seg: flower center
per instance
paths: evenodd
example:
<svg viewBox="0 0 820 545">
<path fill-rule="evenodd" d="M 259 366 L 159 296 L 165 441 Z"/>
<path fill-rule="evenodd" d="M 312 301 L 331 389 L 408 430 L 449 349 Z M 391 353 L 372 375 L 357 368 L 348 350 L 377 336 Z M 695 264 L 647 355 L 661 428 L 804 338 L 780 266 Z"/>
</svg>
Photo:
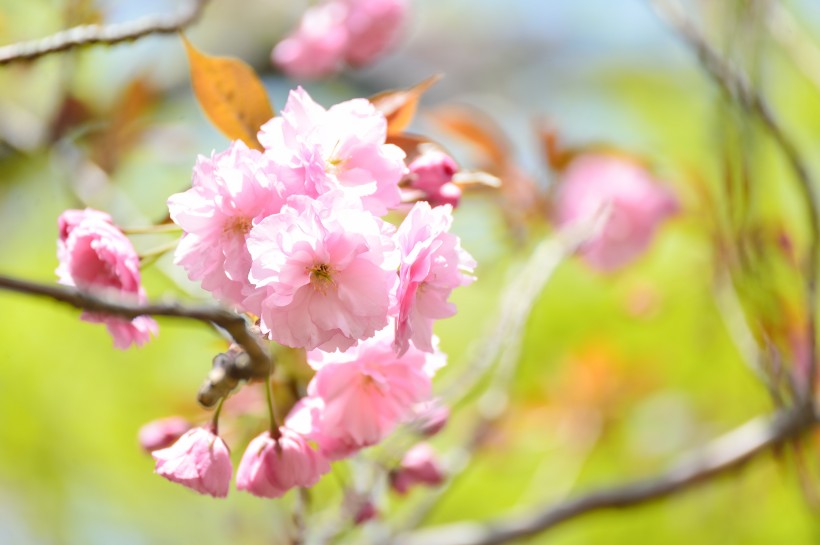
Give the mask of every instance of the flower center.
<svg viewBox="0 0 820 545">
<path fill-rule="evenodd" d="M 233 217 L 224 224 L 223 232 L 227 233 L 240 234 L 245 235 L 251 230 L 252 224 L 252 219 L 245 217 Z"/>
<path fill-rule="evenodd" d="M 323 263 L 321 264 L 315 265 L 311 268 L 308 268 L 308 273 L 310 277 L 310 282 L 315 290 L 324 294 L 327 290 L 329 286 L 335 286 L 335 283 L 333 279 L 333 274 L 335 271 L 331 265 Z"/>
</svg>

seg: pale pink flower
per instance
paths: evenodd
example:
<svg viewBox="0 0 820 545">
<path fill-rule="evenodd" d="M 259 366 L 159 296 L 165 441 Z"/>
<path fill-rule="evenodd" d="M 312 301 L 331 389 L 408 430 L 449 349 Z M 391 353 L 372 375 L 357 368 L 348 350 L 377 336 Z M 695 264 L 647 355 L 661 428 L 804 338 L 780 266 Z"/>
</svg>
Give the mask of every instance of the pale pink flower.
<svg viewBox="0 0 820 545">
<path fill-rule="evenodd" d="M 141 427 L 138 433 L 138 440 L 141 447 L 147 452 L 169 447 L 174 443 L 184 434 L 192 428 L 191 423 L 183 417 L 177 416 L 173 416 L 152 421 L 147 423 Z"/>
<path fill-rule="evenodd" d="M 175 263 L 184 267 L 190 279 L 201 281 L 201 287 L 219 299 L 235 305 L 240 304 L 251 287 L 247 278 L 251 261 L 246 245 L 246 238 L 253 224 L 262 218 L 279 211 L 287 196 L 300 190 L 299 184 L 287 183 L 287 171 L 278 167 L 259 151 L 250 149 L 240 141 L 234 141 L 226 151 L 198 158 L 193 173 L 192 187 L 187 191 L 172 195 L 168 200 L 170 216 L 185 232 L 175 253 Z"/>
<path fill-rule="evenodd" d="M 456 162 L 448 155 L 438 150 L 427 150 L 410 163 L 408 176 L 410 183 L 409 187 L 422 193 L 422 199 L 428 202 L 432 207 L 449 204 L 457 208 L 461 195 L 461 189 L 452 182 L 452 178 L 459 168 Z"/>
<path fill-rule="evenodd" d="M 428 354 L 412 348 L 400 358 L 392 349 L 392 328 L 387 327 L 373 338 L 363 341 L 344 352 L 326 353 L 312 350 L 308 355 L 308 363 L 317 370 L 308 388 L 308 403 L 312 408 L 309 434 L 331 458 L 338 458 L 356 449 L 376 444 L 389 434 L 399 424 L 412 418 L 414 405 L 430 398 L 432 375 L 444 364 L 445 358 L 442 353 Z"/>
<path fill-rule="evenodd" d="M 259 497 L 278 498 L 294 487 L 310 487 L 316 484 L 323 474 L 327 473 L 330 469 L 328 462 L 318 453 L 311 448 L 304 437 L 286 427 L 280 427 L 281 436 L 277 439 L 272 439 L 269 432 L 265 432 L 251 441 L 244 454 L 237 471 L 237 489 L 246 491 Z"/>
<path fill-rule="evenodd" d="M 289 76 L 307 79 L 318 78 L 332 74 L 340 70 L 343 64 L 349 40 L 349 33 L 345 24 L 348 14 L 348 6 L 342 1 L 333 1 L 311 7 L 304 13 L 298 28 L 273 48 L 271 56 L 273 63 Z"/>
<path fill-rule="evenodd" d="M 300 87 L 290 93 L 287 103 L 281 114 L 264 124 L 259 133 L 259 139 L 266 151 L 277 163 L 289 166 L 303 181 L 306 195 L 316 197 L 339 188 L 361 199 L 366 210 L 381 216 L 401 202 L 398 183 L 405 171 L 404 152 L 395 145 L 385 143 L 387 123 L 384 116 L 366 99 L 354 99 L 332 106 L 328 111 L 319 105 Z"/>
<path fill-rule="evenodd" d="M 459 238 L 448 232 L 452 223 L 452 208 L 449 204 L 432 208 L 426 201 L 417 202 L 397 230 L 395 237 L 401 254 L 401 263 L 399 271 L 398 310 L 394 347 L 399 354 L 403 354 L 412 342 L 417 348 L 429 352 L 434 352 L 432 327 L 435 320 L 452 316 L 456 311 L 455 305 L 447 300 L 454 288 L 471 283 L 475 279 L 466 273 L 472 272 L 475 266 L 473 258 L 461 248 Z"/>
<path fill-rule="evenodd" d="M 223 440 L 211 431 L 204 428 L 198 427 L 187 432 L 169 448 L 154 451 L 152 455 L 156 462 L 155 472 L 169 480 L 183 485 L 202 494 L 206 494 L 216 497 L 227 497 L 232 471 L 232 467 L 229 450 Z"/>
<path fill-rule="evenodd" d="M 559 225 L 566 225 L 577 222 L 590 221 L 609 206 L 609 215 L 599 233 L 581 247 L 580 252 L 586 262 L 593 268 L 604 271 L 611 271 L 625 266 L 640 256 L 648 247 L 660 223 L 678 210 L 678 204 L 674 195 L 641 166 L 633 161 L 618 156 L 586 154 L 576 159 L 569 165 L 559 186 L 556 201 L 557 220 Z"/>
<path fill-rule="evenodd" d="M 81 210 L 67 210 L 59 218 L 58 258 L 59 262 L 56 272 L 62 284 L 100 293 L 105 296 L 129 302 L 142 303 L 147 299 L 141 281 L 138 256 L 130 240 L 114 225 L 110 215 L 91 209 Z M 84 311 L 81 316 L 82 320 L 94 323 L 104 323 L 112 336 L 116 348 L 126 349 L 133 344 L 142 345 L 157 333 L 157 323 L 146 315 L 129 320 L 106 314 Z"/>
<path fill-rule="evenodd" d="M 345 198 L 341 192 L 333 192 L 315 200 L 301 196 L 292 197 L 279 213 L 266 218 L 253 228 L 248 239 L 248 247 L 253 260 L 249 277 L 258 292 L 244 302 L 247 309 L 261 318 L 261 328 L 275 341 L 291 347 L 328 350 L 347 349 L 361 339 L 368 338 L 387 324 L 391 293 L 396 283 L 397 256 L 391 239 L 392 227 L 361 208 L 359 200 Z"/>
<path fill-rule="evenodd" d="M 346 52 L 346 60 L 352 66 L 356 67 L 365 65 L 374 61 L 392 46 L 396 41 L 407 18 L 408 0 L 345 0 L 350 9 L 345 24 L 349 34 L 348 46 Z"/>
<path fill-rule="evenodd" d="M 411 487 L 420 484 L 433 487 L 442 484 L 446 478 L 444 472 L 439 463 L 435 452 L 428 443 L 419 443 L 409 450 L 404 456 L 399 467 L 390 474 L 390 483 L 393 489 L 402 494 L 406 494 Z"/>
<path fill-rule="evenodd" d="M 321 415 L 324 408 L 324 403 L 322 399 L 310 396 L 306 396 L 296 403 L 289 413 L 286 419 L 286 426 L 291 429 L 316 443 L 322 456 L 330 461 L 334 461 L 346 458 L 354 454 L 366 445 L 359 445 L 347 437 L 337 437 L 324 434 L 321 427 Z"/>
</svg>

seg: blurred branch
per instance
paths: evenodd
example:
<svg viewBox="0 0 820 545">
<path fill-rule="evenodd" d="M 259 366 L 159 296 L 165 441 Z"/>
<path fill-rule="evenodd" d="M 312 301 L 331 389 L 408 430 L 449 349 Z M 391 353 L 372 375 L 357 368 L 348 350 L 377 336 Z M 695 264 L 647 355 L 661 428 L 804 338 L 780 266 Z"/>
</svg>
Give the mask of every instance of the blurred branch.
<svg viewBox="0 0 820 545">
<path fill-rule="evenodd" d="M 53 53 L 96 44 L 112 45 L 126 41 L 132 41 L 151 34 L 165 34 L 176 33 L 196 21 L 200 16 L 208 0 L 189 0 L 184 10 L 172 14 L 150 15 L 130 22 L 103 25 L 99 24 L 77 26 L 40 39 L 15 43 L 0 47 L 0 65 L 16 62 L 32 60 Z"/>
<path fill-rule="evenodd" d="M 746 76 L 722 57 L 691 22 L 676 3 L 669 0 L 648 0 L 660 17 L 675 30 L 688 46 L 696 52 L 704 68 L 729 97 L 748 113 L 757 117 L 780 148 L 795 174 L 805 201 L 809 225 L 809 250 L 805 263 L 806 303 L 808 338 L 809 368 L 805 383 L 804 402 L 813 403 L 813 389 L 817 374 L 816 354 L 817 350 L 816 330 L 817 270 L 820 253 L 820 192 L 794 141 L 787 135 L 768 102 L 753 87 Z"/>
<path fill-rule="evenodd" d="M 26 294 L 47 297 L 87 311 L 106 313 L 130 319 L 145 315 L 186 318 L 214 324 L 225 330 L 243 350 L 240 354 L 233 350 L 233 357 L 214 362 L 214 368 L 200 393 L 200 401 L 207 406 L 211 406 L 218 400 L 208 403 L 202 400 L 203 392 L 208 385 L 218 389 L 221 383 L 230 380 L 255 378 L 267 376 L 272 369 L 273 361 L 261 338 L 243 316 L 220 308 L 184 306 L 178 303 L 140 305 L 126 302 L 109 301 L 89 293 L 65 286 L 42 284 L 0 275 L 0 289 Z"/>
<path fill-rule="evenodd" d="M 790 56 L 797 66 L 816 88 L 820 90 L 820 48 L 813 42 L 812 38 L 798 22 L 792 13 L 778 1 L 767 2 L 767 15 L 765 22 L 771 34 L 780 44 Z"/>
<path fill-rule="evenodd" d="M 689 454 L 667 471 L 655 477 L 599 490 L 548 507 L 528 515 L 503 517 L 485 522 L 458 523 L 421 530 L 401 536 L 391 543 L 397 545 L 495 545 L 536 535 L 560 524 L 596 511 L 630 507 L 654 501 L 686 490 L 737 469 L 760 454 L 783 444 L 816 427 L 820 421 L 820 416 L 804 407 L 778 412 L 772 417 L 759 417 Z"/>
</svg>

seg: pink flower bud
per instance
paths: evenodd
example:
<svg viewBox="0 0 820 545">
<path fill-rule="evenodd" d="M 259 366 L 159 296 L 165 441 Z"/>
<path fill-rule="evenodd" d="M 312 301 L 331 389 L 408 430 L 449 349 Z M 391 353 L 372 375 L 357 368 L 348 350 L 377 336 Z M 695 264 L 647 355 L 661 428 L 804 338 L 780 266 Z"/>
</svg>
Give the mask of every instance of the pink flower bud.
<svg viewBox="0 0 820 545">
<path fill-rule="evenodd" d="M 440 485 L 445 479 L 444 473 L 437 460 L 436 455 L 431 446 L 426 443 L 419 443 L 407 452 L 404 456 L 399 467 L 390 474 L 390 482 L 393 489 L 400 494 L 406 494 L 409 489 L 415 485 L 421 484 L 433 487 Z"/>
<path fill-rule="evenodd" d="M 458 165 L 449 155 L 437 150 L 428 150 L 410 163 L 409 168 L 410 187 L 424 193 L 423 200 L 428 201 L 433 206 L 449 204 L 456 208 L 461 198 L 461 189 L 450 181 L 459 169 Z"/>
<path fill-rule="evenodd" d="M 152 421 L 147 423 L 141 427 L 138 433 L 138 438 L 140 446 L 148 453 L 160 449 L 167 448 L 177 441 L 181 436 L 191 429 L 192 425 L 184 418 L 177 416 L 174 416 Z"/>
<path fill-rule="evenodd" d="M 378 518 L 379 512 L 371 501 L 365 500 L 359 507 L 354 517 L 354 523 L 357 525 L 363 524 L 371 520 Z"/>
<path fill-rule="evenodd" d="M 320 454 L 313 450 L 302 436 L 285 427 L 280 427 L 281 436 L 277 439 L 273 439 L 269 432 L 265 432 L 251 441 L 244 454 L 237 471 L 237 489 L 246 491 L 259 497 L 278 498 L 294 487 L 310 487 L 316 484 L 322 475 L 330 470 L 329 464 Z"/>
<path fill-rule="evenodd" d="M 436 435 L 445 427 L 448 422 L 450 414 L 450 408 L 438 401 L 430 401 L 430 402 L 422 404 L 416 408 L 416 416 L 415 423 L 421 433 L 428 437 Z"/>
<path fill-rule="evenodd" d="M 334 1 L 309 8 L 303 15 L 299 28 L 275 47 L 271 55 L 272 62 L 290 77 L 309 79 L 318 78 L 332 74 L 341 68 L 349 39 L 349 34 L 345 24 L 349 9 L 344 2 Z"/>
<path fill-rule="evenodd" d="M 172 446 L 165 449 L 155 451 L 151 454 L 156 461 L 155 472 L 169 480 L 183 485 L 199 493 L 223 498 L 227 496 L 232 473 L 232 467 L 229 450 L 223 440 L 205 428 L 197 427 L 182 435 Z"/>
</svg>

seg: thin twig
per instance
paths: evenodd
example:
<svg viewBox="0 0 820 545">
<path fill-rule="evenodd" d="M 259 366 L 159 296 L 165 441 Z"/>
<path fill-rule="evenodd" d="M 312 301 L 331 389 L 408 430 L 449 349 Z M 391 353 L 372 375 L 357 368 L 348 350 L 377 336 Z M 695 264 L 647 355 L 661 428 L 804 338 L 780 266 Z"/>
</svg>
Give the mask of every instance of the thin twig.
<svg viewBox="0 0 820 545">
<path fill-rule="evenodd" d="M 563 523 L 597 511 L 630 507 L 646 503 L 678 493 L 737 469 L 760 454 L 783 444 L 815 428 L 820 420 L 820 415 L 807 411 L 805 407 L 778 412 L 772 417 L 760 417 L 749 422 L 688 455 L 667 471 L 655 477 L 606 488 L 559 503 L 528 515 L 505 517 L 481 523 L 460 523 L 429 528 L 401 536 L 392 542 L 396 545 L 496 545 L 538 534 Z"/>
<path fill-rule="evenodd" d="M 204 9 L 207 0 L 189 0 L 184 9 L 172 14 L 152 15 L 124 23 L 83 25 L 64 30 L 40 39 L 15 43 L 0 47 L 0 65 L 16 62 L 32 60 L 53 53 L 96 44 L 112 45 L 126 41 L 132 41 L 151 34 L 165 34 L 176 33 L 196 21 Z"/>
<path fill-rule="evenodd" d="M 768 102 L 754 88 L 744 74 L 721 57 L 678 6 L 667 0 L 649 0 L 660 17 L 675 30 L 688 46 L 695 51 L 707 72 L 729 97 L 747 112 L 757 117 L 780 148 L 795 175 L 804 198 L 810 228 L 808 255 L 805 262 L 805 300 L 807 316 L 809 367 L 805 382 L 804 403 L 813 403 L 813 389 L 817 374 L 816 310 L 818 262 L 820 258 L 820 192 L 794 141 L 787 135 Z"/>
<path fill-rule="evenodd" d="M 252 327 L 243 316 L 224 309 L 205 306 L 184 306 L 178 303 L 150 304 L 138 304 L 110 301 L 89 293 L 70 287 L 45 284 L 0 275 L 0 289 L 26 294 L 47 297 L 87 311 L 110 314 L 130 319 L 145 315 L 185 318 L 216 325 L 224 329 L 247 354 L 247 358 L 236 358 L 236 365 L 242 367 L 232 371 L 236 374 L 249 378 L 268 375 L 272 368 L 272 360 L 268 350 L 258 335 L 253 332 Z"/>
</svg>

